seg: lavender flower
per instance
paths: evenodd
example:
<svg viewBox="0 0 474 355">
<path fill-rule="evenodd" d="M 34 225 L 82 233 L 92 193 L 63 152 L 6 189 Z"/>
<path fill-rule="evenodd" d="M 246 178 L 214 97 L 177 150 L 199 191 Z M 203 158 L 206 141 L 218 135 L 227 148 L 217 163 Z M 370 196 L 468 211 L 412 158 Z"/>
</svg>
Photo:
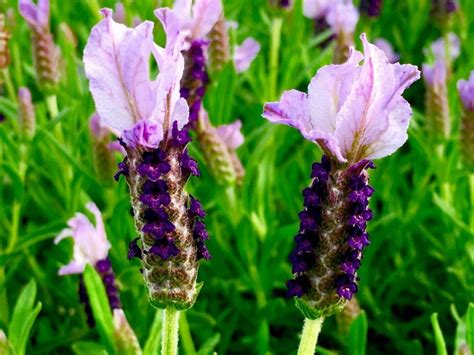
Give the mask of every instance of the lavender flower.
<svg viewBox="0 0 474 355">
<path fill-rule="evenodd" d="M 118 1 L 115 5 L 113 17 L 116 22 L 120 23 L 125 24 L 126 18 L 125 7 L 123 3 L 119 2 Z"/>
<path fill-rule="evenodd" d="M 308 94 L 294 90 L 284 92 L 279 102 L 266 103 L 263 116 L 272 122 L 286 124 L 299 129 L 305 138 L 318 144 L 325 154 L 320 162 L 313 164 L 311 176 L 313 180 L 310 186 L 303 191 L 304 209 L 299 215 L 301 223 L 299 233 L 295 238 L 296 246 L 290 257 L 295 278 L 287 283 L 289 296 L 299 297 L 298 305 L 308 318 L 314 319 L 331 314 L 338 309 L 357 292 L 357 272 L 362 260 L 362 251 L 369 243 L 366 224 L 373 217 L 367 203 L 374 191 L 368 184 L 369 177 L 366 169 L 375 168 L 371 160 L 384 157 L 393 153 L 407 141 L 407 130 L 412 112 L 409 104 L 401 95 L 406 88 L 419 78 L 419 72 L 415 66 L 409 65 L 391 64 L 383 51 L 368 42 L 364 33 L 361 37 L 364 47 L 364 55 L 351 47 L 348 61 L 340 65 L 329 65 L 320 69 L 309 85 Z M 363 58 L 365 64 L 359 65 Z"/>
<path fill-rule="evenodd" d="M 447 20 L 442 18 L 446 18 L 449 15 L 457 11 L 459 7 L 458 1 L 456 0 L 432 0 L 432 7 L 431 12 L 434 17 L 441 20 L 445 21 Z"/>
<path fill-rule="evenodd" d="M 60 268 L 58 275 L 81 274 L 79 285 L 79 297 L 84 306 L 88 319 L 88 323 L 92 327 L 95 323 L 92 313 L 92 309 L 89 300 L 82 275 L 87 264 L 93 266 L 99 274 L 102 280 L 107 293 L 110 307 L 113 313 L 115 329 L 115 336 L 117 341 L 118 349 L 128 349 L 128 353 L 141 354 L 140 346 L 137 339 L 126 318 L 122 308 L 113 270 L 108 256 L 108 252 L 111 247 L 106 235 L 105 228 L 101 214 L 97 207 L 93 202 L 89 202 L 85 207 L 95 216 L 95 226 L 83 213 L 78 213 L 68 221 L 69 228 L 63 229 L 54 241 L 57 244 L 64 239 L 68 237 L 72 237 L 74 241 L 73 260 L 67 265 Z"/>
<path fill-rule="evenodd" d="M 472 71 L 468 80 L 462 80 L 458 81 L 457 86 L 463 107 L 463 112 L 461 124 L 460 145 L 465 164 L 472 170 L 474 170 L 474 71 Z"/>
<path fill-rule="evenodd" d="M 386 56 L 390 63 L 395 63 L 399 61 L 400 57 L 397 53 L 395 53 L 391 44 L 386 40 L 382 38 L 381 38 L 374 40 L 374 44 L 380 49 L 384 51 Z"/>
<path fill-rule="evenodd" d="M 229 42 L 229 38 L 227 25 L 223 12 L 219 17 L 208 36 L 210 41 L 209 46 L 209 58 L 210 64 L 212 69 L 219 72 L 228 61 L 230 56 Z"/>
<path fill-rule="evenodd" d="M 47 92 L 54 92 L 59 82 L 59 50 L 54 43 L 49 24 L 49 0 L 39 0 L 37 5 L 31 0 L 19 0 L 19 10 L 21 14 L 27 22 L 32 33 L 32 39 L 34 59 L 36 69 L 38 84 Z"/>
<path fill-rule="evenodd" d="M 189 111 L 185 100 L 180 97 L 180 82 L 184 67 L 184 60 L 181 51 L 183 39 L 175 13 L 168 9 L 157 9 L 155 13 L 165 29 L 167 40 L 165 49 L 153 43 L 153 22 L 146 21 L 134 28 L 129 28 L 113 21 L 111 9 L 103 9 L 105 19 L 93 28 L 84 53 L 85 68 L 97 110 L 104 123 L 119 133 L 128 157 L 119 165 L 119 175 L 125 175 L 130 191 L 136 226 L 140 234 L 141 249 L 136 240 L 131 243 L 129 255 L 141 257 L 144 275 L 151 302 L 161 308 L 172 306 L 179 310 L 189 308 L 194 302 L 198 292 L 196 282 L 199 259 L 211 257 L 204 243 L 208 236 L 200 213 L 196 213 L 199 202 L 186 194 L 184 187 L 190 175 L 199 175 L 197 164 L 188 154 L 186 146 L 191 140 L 185 127 L 189 121 Z M 153 53 L 160 71 L 156 81 L 149 80 L 149 57 Z"/>
<path fill-rule="evenodd" d="M 1 13 L 0 14 L 0 70 L 7 68 L 10 62 L 10 54 L 8 44 L 8 42 L 11 36 L 7 28 L 6 29 L 5 19 L 5 15 Z"/>
<path fill-rule="evenodd" d="M 241 73 L 247 71 L 253 61 L 259 52 L 260 50 L 260 44 L 256 40 L 251 37 L 244 39 L 241 45 L 235 47 L 233 61 L 234 59 L 235 66 L 237 73 Z"/>
<path fill-rule="evenodd" d="M 383 0 L 361 0 L 360 7 L 361 12 L 365 13 L 370 17 L 375 17 L 379 16 L 381 11 L 382 5 Z"/>
<path fill-rule="evenodd" d="M 36 122 L 36 117 L 32 100 L 31 94 L 29 89 L 25 87 L 20 87 L 18 93 L 19 122 L 21 131 L 25 136 L 30 138 L 34 136 L 35 132 Z"/>
<path fill-rule="evenodd" d="M 335 2 L 334 0 L 303 0 L 303 13 L 305 17 L 312 19 L 320 19 L 325 17 L 331 7 Z"/>
</svg>

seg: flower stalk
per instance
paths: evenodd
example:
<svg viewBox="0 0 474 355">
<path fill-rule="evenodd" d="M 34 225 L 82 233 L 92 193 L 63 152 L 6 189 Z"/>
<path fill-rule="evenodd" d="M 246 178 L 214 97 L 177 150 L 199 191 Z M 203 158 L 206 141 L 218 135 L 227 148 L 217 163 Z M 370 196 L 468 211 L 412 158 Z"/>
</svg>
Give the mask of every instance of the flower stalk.
<svg viewBox="0 0 474 355">
<path fill-rule="evenodd" d="M 314 355 L 316 347 L 319 334 L 322 328 L 324 318 L 322 317 L 314 320 L 305 318 L 300 343 L 297 354 L 300 355 Z"/>
<path fill-rule="evenodd" d="M 163 310 L 163 317 L 162 340 L 162 346 L 161 355 L 178 355 L 179 328 L 180 311 L 172 307 L 168 307 Z"/>
</svg>

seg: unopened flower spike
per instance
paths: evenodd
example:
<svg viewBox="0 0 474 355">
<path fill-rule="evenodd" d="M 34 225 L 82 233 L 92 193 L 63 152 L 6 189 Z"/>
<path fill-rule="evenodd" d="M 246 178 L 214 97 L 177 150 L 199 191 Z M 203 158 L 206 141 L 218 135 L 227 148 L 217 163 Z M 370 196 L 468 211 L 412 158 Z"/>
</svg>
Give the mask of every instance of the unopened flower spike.
<svg viewBox="0 0 474 355">
<path fill-rule="evenodd" d="M 95 221 L 94 225 L 85 214 L 78 213 L 67 222 L 68 228 L 63 229 L 55 239 L 54 241 L 56 245 L 65 238 L 72 237 L 74 242 L 73 253 L 73 260 L 67 265 L 60 268 L 59 275 L 80 274 L 79 289 L 79 294 L 80 300 L 84 305 L 90 327 L 94 326 L 95 322 L 82 275 L 87 264 L 89 264 L 96 269 L 102 280 L 107 293 L 110 307 L 114 317 L 114 322 L 117 326 L 115 330 L 117 342 L 124 348 L 129 350 L 133 350 L 132 354 L 141 354 L 139 343 L 133 331 L 127 321 L 123 311 L 115 278 L 111 263 L 108 257 L 108 252 L 111 247 L 110 243 L 107 239 L 105 228 L 101 213 L 97 207 L 93 202 L 89 202 L 85 207 L 94 215 Z"/>
<path fill-rule="evenodd" d="M 472 171 L 474 171 L 474 71 L 473 69 L 468 80 L 462 80 L 458 81 L 457 86 L 463 107 L 463 111 L 461 121 L 460 145 L 465 165 Z"/>
<path fill-rule="evenodd" d="M 56 91 L 59 80 L 59 51 L 54 42 L 50 29 L 50 13 L 50 9 L 49 0 L 39 0 L 37 5 L 31 0 L 19 0 L 19 11 L 28 24 L 32 34 L 32 40 L 34 60 L 38 83 L 46 93 L 51 94 Z"/>
<path fill-rule="evenodd" d="M 324 318 L 340 310 L 357 292 L 358 270 L 362 261 L 363 249 L 370 243 L 366 230 L 367 222 L 373 218 L 368 202 L 375 190 L 369 185 L 368 169 L 375 168 L 372 160 L 391 155 L 407 141 L 407 131 L 412 111 L 408 102 L 401 96 L 404 90 L 421 76 L 416 66 L 390 63 L 384 52 L 368 42 L 364 33 L 361 37 L 364 47 L 364 54 L 350 48 L 349 59 L 341 65 L 330 65 L 322 67 L 311 81 L 307 94 L 296 90 L 285 91 L 278 102 L 266 103 L 263 116 L 272 122 L 289 125 L 298 129 L 305 138 L 319 145 L 324 153 L 322 160 L 313 164 L 311 173 L 312 183 L 303 190 L 304 208 L 300 215 L 300 229 L 295 238 L 296 245 L 290 257 L 294 279 L 287 282 L 288 296 L 296 298 L 298 307 L 308 319 L 305 323 L 302 344 L 315 339 Z M 319 329 L 314 332 L 307 329 Z"/>
<path fill-rule="evenodd" d="M 18 91 L 18 97 L 19 119 L 19 123 L 21 132 L 28 138 L 32 138 L 35 134 L 36 122 L 36 117 L 30 90 L 25 87 L 20 87 Z"/>
<path fill-rule="evenodd" d="M 163 49 L 153 42 L 153 23 L 146 20 L 133 29 L 114 22 L 110 8 L 101 11 L 105 18 L 93 28 L 84 51 L 85 70 L 97 111 L 105 125 L 117 132 L 128 156 L 119 165 L 119 175 L 124 175 L 129 186 L 135 222 L 140 238 L 131 242 L 128 256 L 141 258 L 143 274 L 150 301 L 155 307 L 165 308 L 164 317 L 163 347 L 167 349 L 175 348 L 175 339 L 179 310 L 187 309 L 194 304 L 201 286 L 196 282 L 200 260 L 212 258 L 204 242 L 209 238 L 203 219 L 205 214 L 199 201 L 184 191 L 188 177 L 200 175 L 196 161 L 191 158 L 186 147 L 191 140 L 186 127 L 189 121 L 189 111 L 185 100 L 180 97 L 180 82 L 184 68 L 184 60 L 182 55 L 183 37 L 176 14 L 170 9 L 162 8 L 154 11 L 164 28 L 166 36 L 166 45 Z M 153 54 L 160 72 L 155 80 L 150 80 L 149 60 Z"/>
<path fill-rule="evenodd" d="M 431 135 L 437 139 L 447 138 L 451 130 L 451 123 L 449 107 L 448 88 L 448 81 L 451 69 L 451 64 L 460 54 L 460 43 L 458 37 L 454 34 L 450 33 L 447 37 L 447 43 L 443 37 L 432 43 L 430 48 L 431 54 L 434 58 L 434 64 L 430 65 L 425 63 L 422 68 L 424 81 L 426 87 L 425 106 L 426 110 L 427 128 Z"/>
<path fill-rule="evenodd" d="M 126 153 L 124 149 L 120 144 L 119 141 L 111 141 L 111 130 L 102 123 L 100 116 L 96 112 L 91 116 L 89 124 L 93 147 L 93 155 L 94 167 L 101 181 L 105 183 L 113 183 L 113 175 L 116 169 L 115 156 L 116 151 L 124 156 Z"/>
<path fill-rule="evenodd" d="M 8 43 L 11 36 L 6 26 L 5 15 L 2 13 L 0 13 L 0 71 L 8 67 L 10 60 L 10 53 Z M 0 87 L 2 83 L 2 75 L 0 72 Z"/>
<path fill-rule="evenodd" d="M 189 128 L 195 130 L 199 144 L 213 175 L 218 183 L 227 185 L 241 182 L 244 172 L 242 165 L 238 159 L 234 149 L 229 150 L 228 146 L 217 133 L 202 105 L 202 101 L 209 82 L 209 77 L 207 69 L 208 64 L 216 70 L 221 69 L 230 56 L 229 50 L 228 27 L 223 14 L 222 4 L 220 0 L 199 0 L 193 1 L 177 0 L 173 9 L 180 14 L 180 24 L 182 32 L 186 34 L 184 48 L 185 69 L 181 84 L 181 96 L 187 100 L 190 109 Z M 234 56 L 236 69 L 239 73 L 246 70 L 259 51 L 259 45 L 254 39 L 247 39 L 241 46 L 236 48 Z"/>
</svg>

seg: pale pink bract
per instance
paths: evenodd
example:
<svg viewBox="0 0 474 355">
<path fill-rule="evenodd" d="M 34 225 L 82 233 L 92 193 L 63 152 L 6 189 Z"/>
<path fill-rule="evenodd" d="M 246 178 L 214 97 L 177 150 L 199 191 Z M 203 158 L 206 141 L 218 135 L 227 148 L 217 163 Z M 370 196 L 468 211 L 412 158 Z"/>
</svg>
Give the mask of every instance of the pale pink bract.
<svg viewBox="0 0 474 355">
<path fill-rule="evenodd" d="M 459 80 L 457 84 L 457 87 L 465 110 L 469 111 L 474 112 L 474 70 L 472 70 L 470 76 L 468 80 Z"/>
<path fill-rule="evenodd" d="M 279 102 L 273 102 L 265 104 L 263 116 L 272 122 L 285 124 L 298 128 L 306 139 L 319 143 L 324 151 L 334 160 L 353 163 L 365 159 L 376 159 L 392 154 L 407 141 L 407 131 L 412 111 L 410 105 L 400 94 L 421 76 L 416 66 L 389 63 L 384 52 L 367 41 L 365 34 L 361 34 L 361 39 L 364 45 L 364 55 L 352 48 L 347 62 L 340 65 L 329 65 L 321 68 L 312 80 L 308 89 L 308 94 L 295 90 L 285 91 Z M 359 64 L 364 58 L 364 64 Z"/>
<path fill-rule="evenodd" d="M 19 0 L 19 9 L 20 13 L 27 22 L 30 27 L 34 28 L 38 31 L 49 27 L 49 15 L 50 9 L 49 0 L 39 0 L 36 5 L 32 0 Z"/>
<path fill-rule="evenodd" d="M 254 38 L 250 37 L 244 40 L 241 45 L 234 47 L 234 54 L 233 58 L 235 66 L 237 73 L 241 73 L 246 71 L 250 66 L 252 62 L 258 54 L 260 50 L 260 44 Z"/>
<path fill-rule="evenodd" d="M 217 133 L 222 140 L 230 149 L 235 150 L 244 143 L 244 137 L 241 132 L 242 122 L 239 120 L 237 120 L 231 124 L 221 125 L 216 128 Z"/>
</svg>

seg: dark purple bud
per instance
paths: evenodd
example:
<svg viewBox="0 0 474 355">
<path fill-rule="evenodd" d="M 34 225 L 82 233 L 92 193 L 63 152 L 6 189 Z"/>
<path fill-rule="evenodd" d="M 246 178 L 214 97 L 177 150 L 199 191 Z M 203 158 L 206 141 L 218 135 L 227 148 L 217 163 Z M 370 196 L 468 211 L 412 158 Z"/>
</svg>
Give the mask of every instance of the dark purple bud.
<svg viewBox="0 0 474 355">
<path fill-rule="evenodd" d="M 149 249 L 149 253 L 160 256 L 163 260 L 167 260 L 169 258 L 173 256 L 177 256 L 178 255 L 180 251 L 179 250 L 176 246 L 172 238 L 163 238 L 159 240 Z"/>
<path fill-rule="evenodd" d="M 303 191 L 304 201 L 304 205 L 308 207 L 311 206 L 318 206 L 321 204 L 321 200 L 317 193 L 310 188 L 305 188 Z"/>
<path fill-rule="evenodd" d="M 197 244 L 197 249 L 198 259 L 201 259 L 210 260 L 212 257 L 207 247 L 204 243 L 203 241 L 198 241 Z"/>
<path fill-rule="evenodd" d="M 204 210 L 200 201 L 196 199 L 191 195 L 190 196 L 190 203 L 189 212 L 190 212 L 192 216 L 196 216 L 202 218 L 203 218 L 206 216 L 206 212 Z"/>
<path fill-rule="evenodd" d="M 300 229 L 303 230 L 316 230 L 317 226 L 317 222 L 315 218 L 308 212 L 310 211 L 303 211 L 299 213 L 299 217 L 301 222 L 300 225 Z"/>
<path fill-rule="evenodd" d="M 202 221 L 196 221 L 194 227 L 193 232 L 195 239 L 204 240 L 210 239 L 205 225 Z"/>
<path fill-rule="evenodd" d="M 161 221 L 147 223 L 143 226 L 142 231 L 145 233 L 153 235 L 156 239 L 161 239 L 167 233 L 169 233 L 175 230 L 175 226 L 170 221 L 164 220 L 159 220 Z"/>
<path fill-rule="evenodd" d="M 129 250 L 127 256 L 128 259 L 130 260 L 136 257 L 137 258 L 141 259 L 142 257 L 142 251 L 138 245 L 138 240 L 141 238 L 137 238 L 130 242 L 129 245 Z"/>
<path fill-rule="evenodd" d="M 108 272 L 111 268 L 111 264 L 108 258 L 107 259 L 99 260 L 96 264 L 96 268 L 99 273 L 103 273 Z"/>
<path fill-rule="evenodd" d="M 193 140 L 190 137 L 187 129 L 184 129 L 180 131 L 178 128 L 178 124 L 176 121 L 173 123 L 172 134 L 173 142 L 175 146 L 184 146 Z"/>
<path fill-rule="evenodd" d="M 287 297 L 296 297 L 300 298 L 302 297 L 304 293 L 306 293 L 309 286 L 309 281 L 307 277 L 303 275 L 304 276 L 299 276 L 292 280 L 287 281 L 286 284 L 288 290 L 287 295 Z"/>
<path fill-rule="evenodd" d="M 368 16 L 372 17 L 376 17 L 380 15 L 382 4 L 382 0 L 361 0 L 360 8 L 363 13 L 365 12 Z"/>
<path fill-rule="evenodd" d="M 118 181 L 121 175 L 128 176 L 129 174 L 129 170 L 127 162 L 127 158 L 125 156 L 125 159 L 117 165 L 119 169 L 114 176 L 114 178 L 117 182 Z"/>
<path fill-rule="evenodd" d="M 181 166 L 184 172 L 189 173 L 195 176 L 200 176 L 200 172 L 198 168 L 197 162 L 190 157 L 186 148 L 181 156 Z"/>
</svg>

